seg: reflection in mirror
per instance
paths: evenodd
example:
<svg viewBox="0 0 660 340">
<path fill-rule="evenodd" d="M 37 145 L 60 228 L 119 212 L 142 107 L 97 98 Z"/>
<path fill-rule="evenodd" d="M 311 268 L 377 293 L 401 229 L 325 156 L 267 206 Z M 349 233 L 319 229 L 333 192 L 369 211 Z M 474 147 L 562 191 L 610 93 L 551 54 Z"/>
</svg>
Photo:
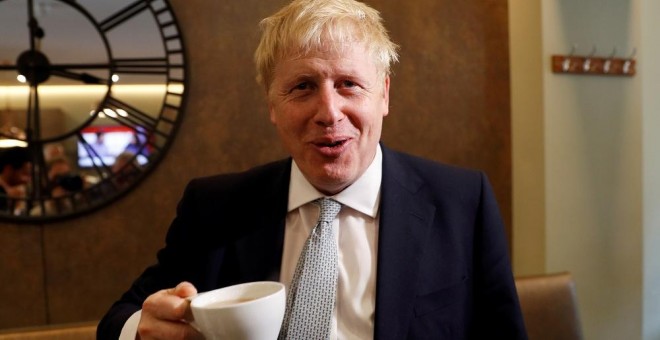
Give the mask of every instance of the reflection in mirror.
<svg viewBox="0 0 660 340">
<path fill-rule="evenodd" d="M 104 201 L 108 197 L 117 194 L 136 181 L 150 165 L 150 160 L 158 155 L 159 146 L 153 142 L 154 138 L 144 127 L 136 126 L 134 130 L 126 125 L 108 123 L 89 126 L 66 138 L 42 144 L 40 150 L 31 150 L 31 147 L 20 147 L 0 148 L 0 214 L 34 217 L 49 215 L 65 215 L 89 208 Z"/>
<path fill-rule="evenodd" d="M 46 221 L 73 216 L 95 209 L 111 201 L 135 186 L 157 163 L 169 146 L 180 122 L 185 95 L 185 54 L 177 23 L 168 1 L 162 0 L 65 1 L 59 0 L 0 1 L 0 150 L 0 219 L 19 221 Z"/>
</svg>

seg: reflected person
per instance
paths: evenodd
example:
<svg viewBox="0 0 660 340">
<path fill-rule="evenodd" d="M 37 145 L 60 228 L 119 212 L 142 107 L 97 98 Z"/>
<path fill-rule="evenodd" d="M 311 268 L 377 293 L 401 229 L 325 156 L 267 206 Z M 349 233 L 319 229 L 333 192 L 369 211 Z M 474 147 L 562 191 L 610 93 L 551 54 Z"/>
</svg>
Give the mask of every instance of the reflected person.
<svg viewBox="0 0 660 340">
<path fill-rule="evenodd" d="M 135 153 L 128 151 L 122 151 L 115 159 L 111 169 L 115 183 L 120 187 L 124 187 L 128 185 L 137 179 L 141 172 L 141 166 L 138 161 Z"/>
<path fill-rule="evenodd" d="M 141 339 L 172 338 L 195 338 L 200 336 L 187 320 L 190 312 L 186 297 L 216 288 L 249 281 L 278 280 L 287 285 L 289 299 L 280 339 L 452 339 L 526 339 L 508 255 L 502 221 L 488 180 L 482 172 L 436 163 L 393 150 L 380 143 L 383 120 L 389 113 L 390 65 L 397 60 L 396 45 L 389 40 L 378 11 L 354 0 L 296 0 L 261 22 L 263 34 L 255 55 L 258 78 L 265 91 L 270 119 L 290 157 L 243 172 L 196 179 L 188 184 L 155 265 L 148 268 L 110 309 L 97 328 L 99 339 L 116 339 L 121 330 L 126 338 L 134 338 L 137 331 Z M 315 305 L 297 304 L 299 297 L 328 293 L 309 285 L 300 285 L 301 280 L 326 284 L 315 275 L 303 278 L 294 271 L 319 264 L 297 261 L 308 252 L 306 245 L 317 241 L 308 238 L 321 212 L 316 200 L 325 198 L 323 205 L 339 203 L 339 214 L 330 222 L 334 267 L 315 272 L 333 277 L 330 302 Z M 295 312 L 311 307 L 313 323 L 301 323 Z"/>
<path fill-rule="evenodd" d="M 26 196 L 27 185 L 31 180 L 32 164 L 29 151 L 26 147 L 12 147 L 5 149 L 0 149 L 0 211 L 18 215 L 24 213 L 27 206 L 24 200 Z"/>
<path fill-rule="evenodd" d="M 30 211 L 30 215 L 49 215 L 65 213 L 72 211 L 76 200 L 75 194 L 81 191 L 85 185 L 83 177 L 74 172 L 68 159 L 63 155 L 53 157 L 47 161 L 47 168 L 48 190 L 50 194 L 50 199 L 44 201 L 42 206 L 42 202 L 34 202 L 32 209 Z"/>
</svg>

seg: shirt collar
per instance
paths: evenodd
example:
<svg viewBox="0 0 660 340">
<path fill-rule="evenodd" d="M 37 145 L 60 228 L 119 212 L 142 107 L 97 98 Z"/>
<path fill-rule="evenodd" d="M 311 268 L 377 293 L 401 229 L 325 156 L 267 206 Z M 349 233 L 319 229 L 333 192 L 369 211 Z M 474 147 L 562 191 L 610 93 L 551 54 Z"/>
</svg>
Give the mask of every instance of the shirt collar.
<svg viewBox="0 0 660 340">
<path fill-rule="evenodd" d="M 331 197 L 344 205 L 356 210 L 373 218 L 376 217 L 378 210 L 380 190 L 382 174 L 382 154 L 380 145 L 378 145 L 374 159 L 365 172 L 351 185 L 339 193 Z M 293 161 L 291 169 L 291 177 L 289 189 L 288 212 L 292 211 L 309 202 L 325 196 L 317 190 L 309 183 L 300 170 L 295 161 Z"/>
</svg>

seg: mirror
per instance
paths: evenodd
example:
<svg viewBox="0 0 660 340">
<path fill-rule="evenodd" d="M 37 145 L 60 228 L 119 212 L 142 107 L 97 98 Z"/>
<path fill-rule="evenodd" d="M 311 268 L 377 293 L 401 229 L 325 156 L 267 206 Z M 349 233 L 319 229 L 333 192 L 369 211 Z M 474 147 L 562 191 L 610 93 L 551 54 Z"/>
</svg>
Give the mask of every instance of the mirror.
<svg viewBox="0 0 660 340">
<path fill-rule="evenodd" d="M 168 0 L 115 0 L 111 1 L 79 0 L 0 0 L 0 166 L 0 219 L 15 221 L 52 221 L 80 215 L 106 205 L 135 187 L 157 164 L 169 147 L 181 121 L 186 95 L 186 73 L 185 50 L 178 24 Z"/>
</svg>

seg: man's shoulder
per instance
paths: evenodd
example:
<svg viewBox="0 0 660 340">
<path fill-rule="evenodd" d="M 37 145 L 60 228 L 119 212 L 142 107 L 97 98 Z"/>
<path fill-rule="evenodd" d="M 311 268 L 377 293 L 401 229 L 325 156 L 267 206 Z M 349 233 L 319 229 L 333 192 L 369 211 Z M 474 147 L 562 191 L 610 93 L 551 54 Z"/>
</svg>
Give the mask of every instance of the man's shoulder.
<svg viewBox="0 0 660 340">
<path fill-rule="evenodd" d="M 291 160 L 288 158 L 264 164 L 242 171 L 217 174 L 195 178 L 191 180 L 188 186 L 204 190 L 214 191 L 217 189 L 221 189 L 225 191 L 238 190 L 264 189 L 276 185 L 281 185 L 282 181 L 288 182 L 291 165 Z"/>
<path fill-rule="evenodd" d="M 402 171 L 412 172 L 417 174 L 424 178 L 437 179 L 445 179 L 476 178 L 481 176 L 482 171 L 475 169 L 443 162 L 400 151 L 384 148 L 384 166 L 392 166 Z"/>
<path fill-rule="evenodd" d="M 383 185 L 404 188 L 418 195 L 428 195 L 428 200 L 441 201 L 447 206 L 466 205 L 473 206 L 478 203 L 479 198 L 488 179 L 482 171 L 441 162 L 402 152 L 395 151 L 384 153 L 383 166 Z"/>
</svg>

